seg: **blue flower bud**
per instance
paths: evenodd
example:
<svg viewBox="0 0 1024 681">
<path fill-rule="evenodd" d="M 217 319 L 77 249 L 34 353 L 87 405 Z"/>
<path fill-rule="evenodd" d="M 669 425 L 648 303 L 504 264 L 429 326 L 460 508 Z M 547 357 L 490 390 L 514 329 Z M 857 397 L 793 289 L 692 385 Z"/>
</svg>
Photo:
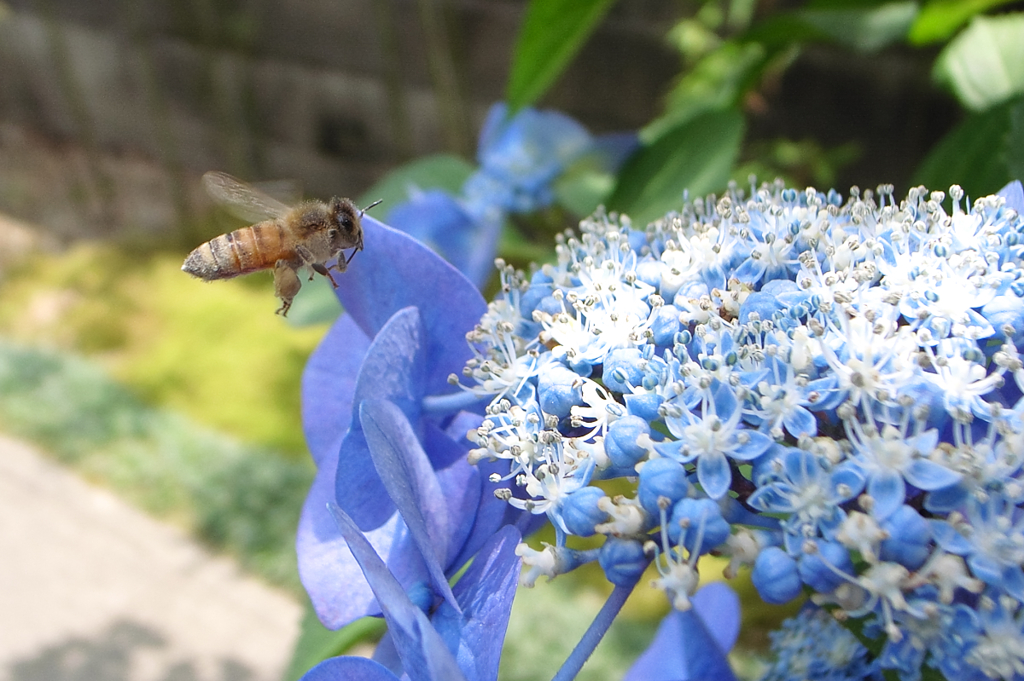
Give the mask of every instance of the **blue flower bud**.
<svg viewBox="0 0 1024 681">
<path fill-rule="evenodd" d="M 559 516 L 566 531 L 575 536 L 586 537 L 592 536 L 595 532 L 594 528 L 596 524 L 607 522 L 608 514 L 598 508 L 598 501 L 605 496 L 604 491 L 596 487 L 587 486 L 565 496 L 560 505 Z"/>
<path fill-rule="evenodd" d="M 674 335 L 680 330 L 679 309 L 672 305 L 664 305 L 656 309 L 651 322 L 650 329 L 653 334 L 653 342 L 659 346 L 668 346 L 673 343 Z"/>
<path fill-rule="evenodd" d="M 660 418 L 659 409 L 664 399 L 659 395 L 655 393 L 648 393 L 646 394 L 628 394 L 624 396 L 628 412 L 632 415 L 640 418 L 648 422 L 652 422 Z"/>
<path fill-rule="evenodd" d="M 758 313 L 760 320 L 771 320 L 776 312 L 781 311 L 781 306 L 775 296 L 769 293 L 759 292 L 749 294 L 741 306 L 740 311 L 739 321 L 744 324 L 748 323 L 751 313 Z"/>
<path fill-rule="evenodd" d="M 685 535 L 682 543 L 688 551 L 703 554 L 712 550 L 724 542 L 730 536 L 730 527 L 723 517 L 717 503 L 709 499 L 697 499 L 685 498 L 674 505 L 668 528 L 668 534 L 671 541 L 678 544 L 685 525 Z M 696 546 L 699 539 L 700 545 Z"/>
<path fill-rule="evenodd" d="M 547 274 L 543 268 L 539 268 L 532 273 L 530 280 L 532 286 L 548 285 L 553 284 L 554 281 L 552 277 Z"/>
<path fill-rule="evenodd" d="M 799 563 L 799 572 L 802 580 L 816 591 L 823 593 L 829 593 L 845 581 L 837 574 L 835 570 L 851 575 L 854 575 L 854 568 L 847 549 L 837 542 L 828 542 L 822 541 L 817 543 L 818 553 L 802 554 Z"/>
<path fill-rule="evenodd" d="M 1002 295 L 999 295 L 981 308 L 980 313 L 992 326 L 995 330 L 995 337 L 1010 343 L 1019 349 L 1024 341 L 1024 299 L 1008 291 Z M 1013 333 L 1007 338 L 1003 332 L 1003 328 L 1009 326 Z"/>
<path fill-rule="evenodd" d="M 538 381 L 538 397 L 541 409 L 545 412 L 562 418 L 569 415 L 571 407 L 583 404 L 582 385 L 579 375 L 557 363 L 540 373 Z"/>
<path fill-rule="evenodd" d="M 618 586 L 628 586 L 633 584 L 641 577 L 649 562 L 641 543 L 635 540 L 624 539 L 610 536 L 601 547 L 598 560 L 609 582 Z"/>
<path fill-rule="evenodd" d="M 552 290 L 550 284 L 533 284 L 520 296 L 520 311 L 522 315 L 526 320 L 531 321 L 533 312 L 545 299 L 549 299 L 553 302 L 555 302 L 551 296 Z"/>
<path fill-rule="evenodd" d="M 635 229 L 630 229 L 627 233 L 627 238 L 631 249 L 634 251 L 639 253 L 648 243 L 646 231 Z"/>
<path fill-rule="evenodd" d="M 904 505 L 882 522 L 882 528 L 888 532 L 890 537 L 881 543 L 880 554 L 881 560 L 898 562 L 912 571 L 922 566 L 931 553 L 931 533 L 929 523 L 912 507 Z"/>
<path fill-rule="evenodd" d="M 636 271 L 637 279 L 651 286 L 656 287 L 660 285 L 664 264 L 657 260 L 646 260 L 637 264 Z"/>
<path fill-rule="evenodd" d="M 604 361 L 603 382 L 608 389 L 616 392 L 625 393 L 630 391 L 630 386 L 639 386 L 643 378 L 643 371 L 641 367 L 642 356 L 639 350 L 632 348 L 613 350 Z"/>
<path fill-rule="evenodd" d="M 796 561 L 783 550 L 777 547 L 768 547 L 761 551 L 756 559 L 751 575 L 752 582 L 763 600 L 771 604 L 784 604 L 796 598 L 802 592 L 802 584 Z"/>
<path fill-rule="evenodd" d="M 640 470 L 637 497 L 641 505 L 652 518 L 658 518 L 660 509 L 658 503 L 659 497 L 666 497 L 673 506 L 678 501 L 686 497 L 690 487 L 685 469 L 682 464 L 672 459 L 666 458 L 658 458 L 647 461 Z"/>
<path fill-rule="evenodd" d="M 604 442 L 605 452 L 616 467 L 632 467 L 646 455 L 646 449 L 637 444 L 637 439 L 642 435 L 650 435 L 650 425 L 643 419 L 637 416 L 627 415 L 613 422 L 610 427 Z"/>
<path fill-rule="evenodd" d="M 563 310 L 562 303 L 557 300 L 551 295 L 547 295 L 535 303 L 534 310 L 538 310 L 547 314 L 552 315 L 560 314 Z"/>
</svg>

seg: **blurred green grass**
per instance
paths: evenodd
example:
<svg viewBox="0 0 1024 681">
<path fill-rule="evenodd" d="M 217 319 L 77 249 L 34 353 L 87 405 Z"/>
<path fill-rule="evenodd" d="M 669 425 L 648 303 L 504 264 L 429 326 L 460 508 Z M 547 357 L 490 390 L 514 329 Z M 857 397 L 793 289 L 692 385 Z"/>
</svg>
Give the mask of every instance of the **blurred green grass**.
<svg viewBox="0 0 1024 681">
<path fill-rule="evenodd" d="M 277 306 L 270 275 L 262 272 L 233 280 L 209 283 L 196 280 L 180 271 L 181 254 L 131 252 L 111 246 L 81 245 L 62 255 L 33 257 L 11 271 L 0 289 L 0 335 L 33 346 L 81 355 L 99 362 L 112 376 L 150 404 L 179 411 L 245 441 L 271 447 L 296 458 L 306 457 L 301 428 L 299 389 L 302 367 L 326 329 L 326 325 L 295 328 L 273 313 Z"/>
</svg>

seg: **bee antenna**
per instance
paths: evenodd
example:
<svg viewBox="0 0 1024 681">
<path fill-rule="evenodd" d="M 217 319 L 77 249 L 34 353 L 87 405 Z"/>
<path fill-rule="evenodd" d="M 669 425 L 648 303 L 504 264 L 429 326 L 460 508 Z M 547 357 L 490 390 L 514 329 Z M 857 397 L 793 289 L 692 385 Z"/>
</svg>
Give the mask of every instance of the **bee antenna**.
<svg viewBox="0 0 1024 681">
<path fill-rule="evenodd" d="M 360 212 L 360 217 L 362 217 L 365 212 L 369 210 L 383 202 L 383 199 L 378 199 L 364 208 Z"/>
</svg>

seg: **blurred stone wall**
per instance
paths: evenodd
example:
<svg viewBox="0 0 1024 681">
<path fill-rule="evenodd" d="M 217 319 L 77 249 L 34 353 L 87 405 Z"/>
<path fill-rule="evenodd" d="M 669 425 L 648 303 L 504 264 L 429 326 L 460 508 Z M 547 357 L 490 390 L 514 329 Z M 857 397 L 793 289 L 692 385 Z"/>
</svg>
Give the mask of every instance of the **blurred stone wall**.
<svg viewBox="0 0 1024 681">
<path fill-rule="evenodd" d="M 395 164 L 420 155 L 446 151 L 472 158 L 476 134 L 489 105 L 502 98 L 514 42 L 526 2 L 519 0 L 0 0 L 0 210 L 41 226 L 60 238 L 129 235 L 171 236 L 206 209 L 197 180 L 205 170 L 222 169 L 247 179 L 294 178 L 311 196 L 358 195 Z M 651 0 L 617 3 L 608 18 L 543 104 L 569 112 L 596 131 L 635 129 L 653 117 L 679 63 L 662 38 L 686 4 Z"/>
</svg>

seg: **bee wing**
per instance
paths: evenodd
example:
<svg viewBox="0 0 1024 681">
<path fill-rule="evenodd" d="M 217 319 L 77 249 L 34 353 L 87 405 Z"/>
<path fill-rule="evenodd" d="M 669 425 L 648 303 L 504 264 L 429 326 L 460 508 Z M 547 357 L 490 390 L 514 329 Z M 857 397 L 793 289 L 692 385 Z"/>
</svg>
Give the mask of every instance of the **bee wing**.
<svg viewBox="0 0 1024 681">
<path fill-rule="evenodd" d="M 223 206 L 238 218 L 253 222 L 282 217 L 291 210 L 288 206 L 246 183 L 222 172 L 211 171 L 204 174 L 203 184 L 207 192 L 215 201 Z"/>
</svg>

